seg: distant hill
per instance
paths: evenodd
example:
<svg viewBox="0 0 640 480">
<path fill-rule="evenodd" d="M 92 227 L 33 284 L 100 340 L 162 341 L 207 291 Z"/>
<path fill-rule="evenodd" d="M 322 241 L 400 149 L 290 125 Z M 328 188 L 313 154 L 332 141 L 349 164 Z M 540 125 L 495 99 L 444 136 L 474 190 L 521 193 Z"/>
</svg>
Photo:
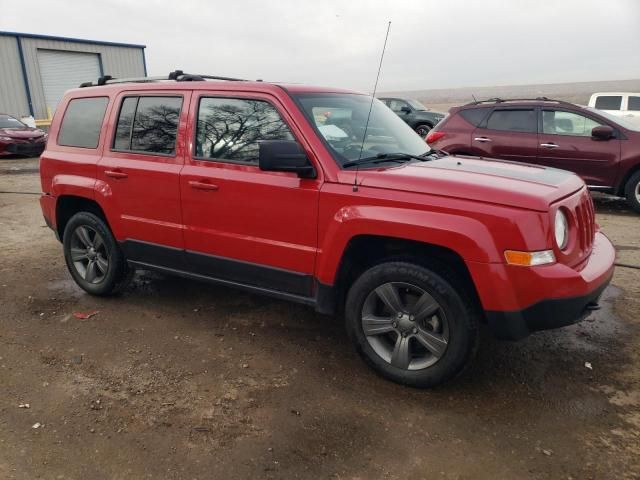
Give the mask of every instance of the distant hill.
<svg viewBox="0 0 640 480">
<path fill-rule="evenodd" d="M 388 92 L 380 93 L 376 96 L 395 95 L 415 98 L 435 110 L 447 111 L 451 106 L 459 105 L 473 101 L 473 96 L 479 100 L 497 97 L 504 98 L 532 98 L 544 96 L 579 104 L 586 105 L 592 93 L 606 91 L 621 91 L 640 92 L 640 79 L 633 79 L 629 80 L 544 84 L 480 87 L 469 87 L 446 89 L 418 90 L 399 92 Z"/>
</svg>

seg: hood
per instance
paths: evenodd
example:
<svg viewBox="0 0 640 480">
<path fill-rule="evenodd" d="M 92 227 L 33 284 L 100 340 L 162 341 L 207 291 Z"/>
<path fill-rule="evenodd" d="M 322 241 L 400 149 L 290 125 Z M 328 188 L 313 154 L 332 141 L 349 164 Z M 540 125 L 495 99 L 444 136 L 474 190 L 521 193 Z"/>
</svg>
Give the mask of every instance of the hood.
<svg viewBox="0 0 640 480">
<path fill-rule="evenodd" d="M 19 128 L 0 128 L 0 136 L 7 136 L 13 138 L 21 139 L 38 138 L 43 136 L 44 132 L 36 128 L 26 127 L 21 127 Z"/>
<path fill-rule="evenodd" d="M 576 175 L 567 171 L 547 167 L 504 161 L 452 155 L 440 159 L 419 163 L 413 163 L 371 170 L 360 170 L 358 174 L 358 183 L 365 187 L 381 188 L 459 198 L 482 202 L 540 211 L 547 211 L 552 203 L 577 191 L 584 186 L 584 182 Z M 351 170 L 342 170 L 339 178 L 339 182 L 353 183 L 355 172 Z"/>
<path fill-rule="evenodd" d="M 445 114 L 440 112 L 420 110 L 421 111 L 415 111 L 415 116 L 419 118 L 431 119 L 434 118 L 444 118 Z"/>
</svg>

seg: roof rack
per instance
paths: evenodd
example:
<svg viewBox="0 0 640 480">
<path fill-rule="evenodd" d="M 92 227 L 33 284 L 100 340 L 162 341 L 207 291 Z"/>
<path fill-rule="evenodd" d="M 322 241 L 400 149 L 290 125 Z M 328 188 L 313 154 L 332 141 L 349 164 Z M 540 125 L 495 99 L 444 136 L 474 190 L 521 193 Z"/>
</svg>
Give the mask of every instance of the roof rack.
<svg viewBox="0 0 640 480">
<path fill-rule="evenodd" d="M 211 80 L 234 81 L 248 81 L 244 79 L 228 77 L 185 73 L 181 70 L 176 70 L 171 72 L 166 76 L 141 77 L 127 78 L 115 78 L 109 75 L 102 76 L 98 78 L 97 82 L 84 82 L 79 87 L 81 88 L 106 85 L 109 84 L 132 83 L 148 83 L 160 81 L 200 81 Z"/>
<path fill-rule="evenodd" d="M 562 100 L 552 99 L 542 96 L 534 98 L 514 98 L 504 99 L 497 97 L 492 98 L 488 99 L 471 102 L 465 105 L 476 105 L 484 103 L 498 103 L 513 102 L 534 101 L 538 101 L 551 102 L 561 104 L 574 105 L 570 102 L 567 102 Z"/>
</svg>

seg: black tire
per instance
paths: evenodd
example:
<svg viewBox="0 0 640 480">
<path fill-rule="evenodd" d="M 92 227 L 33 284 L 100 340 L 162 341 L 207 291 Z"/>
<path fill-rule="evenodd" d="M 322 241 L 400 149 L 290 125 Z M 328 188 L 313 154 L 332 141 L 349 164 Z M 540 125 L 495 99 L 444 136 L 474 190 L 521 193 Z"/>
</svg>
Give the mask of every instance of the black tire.
<svg viewBox="0 0 640 480">
<path fill-rule="evenodd" d="M 640 213 L 640 170 L 632 175 L 625 185 L 625 194 L 628 205 L 632 208 L 635 212 Z"/>
<path fill-rule="evenodd" d="M 129 283 L 135 271 L 128 265 L 124 256 L 108 226 L 100 217 L 88 212 L 80 212 L 71 217 L 65 227 L 63 235 L 63 247 L 66 265 L 74 280 L 80 287 L 90 294 L 98 296 L 105 296 L 112 295 L 122 290 Z M 94 267 L 89 267 L 92 262 Z M 94 275 L 89 274 L 94 271 Z"/>
<path fill-rule="evenodd" d="M 372 368 L 384 377 L 398 383 L 414 387 L 425 388 L 437 386 L 458 375 L 470 361 L 475 353 L 478 341 L 478 324 L 477 311 L 465 292 L 457 290 L 440 275 L 431 270 L 415 264 L 403 262 L 386 262 L 373 267 L 363 273 L 354 283 L 348 293 L 345 308 L 346 326 L 347 332 L 357 351 Z M 424 367 L 416 366 L 416 361 L 411 348 L 424 348 L 427 360 L 419 359 L 424 364 L 428 364 L 430 352 L 418 340 L 417 335 L 412 339 L 406 339 L 409 361 L 405 369 L 392 364 L 401 337 L 410 337 L 418 331 L 421 335 L 426 327 L 422 325 L 410 331 L 401 333 L 398 329 L 384 333 L 367 336 L 364 332 L 363 316 L 378 319 L 386 316 L 363 314 L 371 304 L 371 295 L 376 295 L 373 300 L 386 309 L 387 302 L 382 302 L 375 290 L 386 287 L 391 284 L 404 288 L 405 284 L 430 295 L 439 307 L 436 314 L 427 317 L 430 322 L 442 317 L 439 333 L 432 329 L 441 338 L 447 337 L 447 342 L 443 353 L 431 355 L 436 362 Z M 387 343 L 394 345 L 390 360 L 382 357 L 377 351 L 384 351 Z M 412 294 L 408 286 L 404 294 L 406 300 Z M 389 318 L 396 318 L 393 314 L 389 313 Z M 375 338 L 373 346 L 370 338 Z M 443 325 L 447 325 L 446 332 Z"/>
<path fill-rule="evenodd" d="M 431 125 L 427 124 L 420 124 L 415 127 L 415 131 L 424 139 L 431 130 L 433 128 Z"/>
</svg>

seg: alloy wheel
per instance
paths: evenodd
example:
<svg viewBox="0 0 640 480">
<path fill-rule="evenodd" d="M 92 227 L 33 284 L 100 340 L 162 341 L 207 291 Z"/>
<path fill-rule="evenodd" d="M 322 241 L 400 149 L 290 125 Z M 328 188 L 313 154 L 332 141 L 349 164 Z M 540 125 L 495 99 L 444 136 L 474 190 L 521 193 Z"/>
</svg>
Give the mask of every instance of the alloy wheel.
<svg viewBox="0 0 640 480">
<path fill-rule="evenodd" d="M 104 240 L 98 232 L 89 226 L 81 225 L 74 230 L 71 238 L 70 251 L 71 260 L 76 271 L 83 279 L 89 283 L 96 284 L 102 282 L 107 274 L 109 267 L 109 258 Z"/>
<path fill-rule="evenodd" d="M 363 305 L 361 319 L 363 332 L 369 344 L 379 357 L 395 367 L 407 370 L 418 370 L 430 367 L 444 355 L 449 341 L 449 325 L 445 314 L 440 304 L 425 290 L 413 284 L 402 282 L 389 282 L 379 286 L 369 293 Z"/>
</svg>

